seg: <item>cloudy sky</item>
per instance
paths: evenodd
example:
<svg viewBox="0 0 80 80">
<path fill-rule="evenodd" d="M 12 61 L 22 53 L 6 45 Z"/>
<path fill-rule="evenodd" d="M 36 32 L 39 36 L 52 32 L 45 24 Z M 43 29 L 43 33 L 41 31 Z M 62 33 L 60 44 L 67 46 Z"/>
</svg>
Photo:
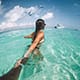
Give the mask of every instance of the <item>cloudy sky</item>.
<svg viewBox="0 0 80 80">
<path fill-rule="evenodd" d="M 78 28 L 80 29 L 80 0 L 0 0 L 0 29 L 4 28 L 15 27 L 19 27 L 24 26 L 29 27 L 33 26 L 35 21 L 39 18 L 41 18 L 45 20 L 47 25 L 47 27 L 52 27 L 57 24 L 59 23 L 60 24 L 64 25 L 65 27 Z"/>
</svg>

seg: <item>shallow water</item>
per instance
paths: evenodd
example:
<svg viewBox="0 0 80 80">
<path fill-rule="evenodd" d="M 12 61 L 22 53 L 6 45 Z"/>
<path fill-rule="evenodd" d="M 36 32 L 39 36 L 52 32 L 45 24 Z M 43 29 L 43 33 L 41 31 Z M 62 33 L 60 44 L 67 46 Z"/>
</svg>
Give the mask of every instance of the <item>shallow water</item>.
<svg viewBox="0 0 80 80">
<path fill-rule="evenodd" d="M 78 31 L 70 29 L 59 29 L 47 28 L 49 29 L 45 29 L 45 41 L 41 47 L 40 50 L 42 54 L 44 57 L 43 61 L 36 58 L 38 57 L 34 58 L 31 56 L 31 57 L 28 62 L 22 69 L 19 79 L 20 80 L 80 80 L 80 31 Z M 17 60 L 21 57 L 22 57 L 24 53 L 25 53 L 27 49 L 27 45 L 31 44 L 31 40 L 29 39 L 23 39 L 24 35 L 27 35 L 33 31 L 32 29 L 24 29 L 22 30 L 18 30 L 6 32 L 1 33 L 0 36 L 0 76 L 2 75 L 11 69 L 14 65 L 16 61 Z"/>
</svg>

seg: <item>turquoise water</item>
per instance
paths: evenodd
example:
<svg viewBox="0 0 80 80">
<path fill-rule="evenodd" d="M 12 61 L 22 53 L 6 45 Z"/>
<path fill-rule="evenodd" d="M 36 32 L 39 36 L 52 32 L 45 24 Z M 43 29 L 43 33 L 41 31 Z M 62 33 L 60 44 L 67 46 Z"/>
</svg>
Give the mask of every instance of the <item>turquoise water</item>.
<svg viewBox="0 0 80 80">
<path fill-rule="evenodd" d="M 47 28 L 49 29 L 45 29 L 45 41 L 41 47 L 40 50 L 42 54 L 44 57 L 44 59 L 42 60 L 37 59 L 37 55 L 36 58 L 32 58 L 32 55 L 30 58 L 28 62 L 22 69 L 19 79 L 20 80 L 80 80 L 80 31 L 69 29 L 59 29 Z M 14 65 L 16 61 L 17 60 L 21 57 L 22 57 L 24 53 L 25 53 L 27 49 L 27 44 L 28 46 L 31 42 L 31 40 L 29 39 L 23 39 L 24 35 L 27 35 L 33 31 L 35 30 L 31 29 L 24 29 L 22 30 L 18 30 L 6 32 L 0 33 L 0 76 L 9 71 Z"/>
</svg>

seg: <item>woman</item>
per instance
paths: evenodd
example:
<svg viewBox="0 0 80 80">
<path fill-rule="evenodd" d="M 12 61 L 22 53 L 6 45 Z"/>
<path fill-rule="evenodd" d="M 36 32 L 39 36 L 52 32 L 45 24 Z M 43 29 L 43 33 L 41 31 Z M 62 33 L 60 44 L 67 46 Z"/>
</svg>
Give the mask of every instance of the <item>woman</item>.
<svg viewBox="0 0 80 80">
<path fill-rule="evenodd" d="M 33 53 L 37 55 L 41 54 L 40 53 L 39 49 L 41 45 L 42 42 L 43 44 L 44 40 L 44 32 L 43 31 L 46 24 L 45 23 L 43 19 L 38 19 L 36 22 L 36 27 L 35 32 L 34 32 L 27 36 L 24 36 L 24 38 L 31 38 L 32 39 L 32 43 L 29 48 L 27 52 L 25 54 L 23 58 L 21 63 L 25 64 L 26 61 L 29 57 L 31 53 Z"/>
<path fill-rule="evenodd" d="M 44 40 L 44 34 L 43 29 L 44 31 L 45 24 L 44 20 L 40 19 L 39 18 L 36 22 L 36 28 L 35 32 L 34 32 L 31 34 L 27 36 L 24 36 L 24 38 L 32 38 L 32 43 L 29 48 L 27 52 L 25 54 L 23 58 L 18 60 L 13 68 L 7 73 L 0 77 L 0 80 L 18 80 L 19 75 L 22 68 L 23 64 L 25 64 L 27 60 L 29 57 L 29 56 L 32 52 L 36 54 L 40 54 L 39 48 L 41 44 Z"/>
</svg>

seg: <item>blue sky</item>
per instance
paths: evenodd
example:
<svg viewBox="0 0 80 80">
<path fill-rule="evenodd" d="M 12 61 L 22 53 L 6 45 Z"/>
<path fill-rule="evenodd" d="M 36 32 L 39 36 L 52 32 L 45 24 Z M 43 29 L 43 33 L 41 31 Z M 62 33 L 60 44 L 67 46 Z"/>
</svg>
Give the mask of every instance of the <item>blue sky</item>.
<svg viewBox="0 0 80 80">
<path fill-rule="evenodd" d="M 65 27 L 78 28 L 80 29 L 80 0 L 0 0 L 0 28 L 16 27 L 19 27 L 24 26 L 29 27 L 33 26 L 35 21 L 37 20 L 35 19 L 42 18 L 46 21 L 47 27 L 52 27 L 57 24 L 59 23 L 60 24 L 64 25 Z"/>
</svg>

